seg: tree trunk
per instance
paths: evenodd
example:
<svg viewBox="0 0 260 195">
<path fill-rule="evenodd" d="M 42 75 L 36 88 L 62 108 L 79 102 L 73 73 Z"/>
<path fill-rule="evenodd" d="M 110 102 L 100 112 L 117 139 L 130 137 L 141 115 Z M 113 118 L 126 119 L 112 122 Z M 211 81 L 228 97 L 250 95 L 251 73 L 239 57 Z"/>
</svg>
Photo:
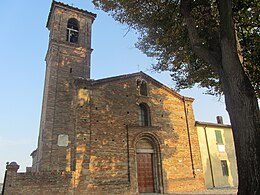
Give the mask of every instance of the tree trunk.
<svg viewBox="0 0 260 195">
<path fill-rule="evenodd" d="M 260 195 L 260 134 L 259 109 L 256 97 L 250 82 L 243 71 L 241 66 L 240 71 L 234 70 L 229 71 L 224 68 L 228 67 L 232 64 L 239 63 L 237 59 L 229 55 L 232 50 L 225 48 L 225 54 L 222 58 L 223 72 L 220 76 L 223 84 L 223 88 L 225 96 L 226 107 L 229 114 L 233 132 L 236 152 L 238 172 L 239 178 L 239 184 L 238 195 Z"/>
<path fill-rule="evenodd" d="M 259 108 L 255 92 L 251 84 L 242 67 L 242 65 L 239 59 L 236 41 L 235 30 L 232 15 L 232 0 L 219 0 L 218 3 L 220 15 L 220 34 L 221 56 L 221 66 L 218 68 L 221 81 L 222 81 L 226 104 L 226 107 L 229 114 L 233 132 L 236 152 L 239 181 L 238 195 L 260 195 L 260 115 Z"/>
<path fill-rule="evenodd" d="M 217 0 L 219 13 L 220 13 L 220 41 L 219 43 L 221 52 L 216 52 L 206 49 L 200 42 L 199 36 L 195 27 L 194 19 L 191 14 L 192 0 L 181 0 L 181 12 L 185 19 L 192 48 L 195 54 L 216 68 L 218 72 L 223 88 L 226 104 L 226 108 L 229 114 L 233 132 L 237 159 L 237 163 L 239 180 L 238 195 L 260 195 L 260 115 L 259 108 L 255 92 L 249 80 L 244 71 L 238 55 L 234 25 L 232 15 L 232 0 Z"/>
<path fill-rule="evenodd" d="M 250 96 L 250 92 L 244 91 L 240 89 L 247 90 L 247 84 L 239 79 L 235 79 L 233 80 L 229 79 L 229 86 L 227 87 L 224 86 L 226 104 L 227 110 L 229 114 L 233 132 L 236 151 L 238 172 L 239 178 L 239 184 L 238 195 L 260 195 L 260 189 L 259 187 L 260 183 L 260 149 L 259 145 L 260 140 L 259 119 L 259 112 L 256 100 L 254 96 Z"/>
</svg>

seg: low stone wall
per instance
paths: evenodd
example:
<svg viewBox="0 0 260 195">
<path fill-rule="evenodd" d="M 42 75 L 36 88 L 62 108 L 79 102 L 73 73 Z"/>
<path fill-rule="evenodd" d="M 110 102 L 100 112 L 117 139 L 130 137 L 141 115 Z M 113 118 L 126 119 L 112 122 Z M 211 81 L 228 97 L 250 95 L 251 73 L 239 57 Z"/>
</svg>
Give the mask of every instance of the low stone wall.
<svg viewBox="0 0 260 195">
<path fill-rule="evenodd" d="M 17 173 L 19 166 L 14 162 L 10 163 L 12 164 L 7 165 L 7 171 L 6 173 L 4 190 L 2 195 L 74 195 L 78 194 L 99 195 L 104 195 L 102 194 L 111 195 L 122 195 L 137 194 L 135 193 L 131 193 L 130 184 L 129 182 L 124 182 L 110 183 L 97 185 L 91 184 L 83 178 L 78 177 L 76 172 L 41 172 Z"/>
<path fill-rule="evenodd" d="M 139 195 L 138 190 L 133 182 L 134 180 L 130 182 L 126 180 L 122 181 L 104 182 L 99 183 L 95 182 L 86 175 L 81 175 L 76 172 L 34 172 L 18 173 L 19 165 L 13 162 L 7 166 L 7 168 L 3 192 L 2 195 L 77 195 L 85 194 L 92 195 Z M 178 192 L 199 190 L 203 189 L 203 178 L 186 177 L 186 178 L 173 179 L 169 179 L 164 185 L 164 193 L 174 193 Z"/>
<path fill-rule="evenodd" d="M 19 166 L 14 162 L 10 163 L 12 164 L 7 165 L 7 169 L 4 187 L 3 191 L 3 195 L 28 195 L 26 194 L 35 195 L 42 195 L 46 194 L 50 195 L 65 194 L 71 194 L 69 193 L 71 186 L 72 174 L 68 173 L 56 172 L 50 172 L 28 173 L 17 173 Z"/>
</svg>

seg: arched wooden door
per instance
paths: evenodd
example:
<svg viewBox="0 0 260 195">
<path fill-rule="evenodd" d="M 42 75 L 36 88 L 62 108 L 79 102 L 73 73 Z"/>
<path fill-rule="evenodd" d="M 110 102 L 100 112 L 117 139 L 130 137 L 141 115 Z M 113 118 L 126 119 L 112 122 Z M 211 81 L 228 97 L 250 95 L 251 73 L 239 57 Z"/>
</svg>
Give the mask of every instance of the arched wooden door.
<svg viewBox="0 0 260 195">
<path fill-rule="evenodd" d="M 153 146 L 148 139 L 140 139 L 142 140 L 138 141 L 136 146 L 137 152 L 137 156 L 136 154 L 137 160 L 137 167 L 138 185 L 139 193 L 151 193 L 155 192 L 155 173 L 156 171 L 154 150 Z"/>
</svg>

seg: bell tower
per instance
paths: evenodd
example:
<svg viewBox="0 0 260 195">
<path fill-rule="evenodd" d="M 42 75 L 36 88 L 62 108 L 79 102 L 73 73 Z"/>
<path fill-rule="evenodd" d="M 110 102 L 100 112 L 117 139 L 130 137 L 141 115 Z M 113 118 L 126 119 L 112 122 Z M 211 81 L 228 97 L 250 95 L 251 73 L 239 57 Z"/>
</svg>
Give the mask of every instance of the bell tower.
<svg viewBox="0 0 260 195">
<path fill-rule="evenodd" d="M 74 125 L 75 120 L 73 114 L 73 82 L 75 78 L 79 78 L 90 79 L 90 61 L 92 49 L 91 48 L 91 28 L 96 15 L 90 12 L 67 5 L 53 0 L 47 22 L 47 27 L 49 31 L 49 44 L 46 56 L 46 70 L 42 109 L 40 125 L 40 130 L 38 140 L 38 147 L 33 157 L 33 170 L 37 171 L 72 170 L 74 158 L 74 142 L 75 138 Z"/>
<path fill-rule="evenodd" d="M 54 56 L 59 57 L 60 62 L 63 67 L 68 69 L 69 73 L 76 77 L 80 77 L 88 79 L 90 78 L 90 59 L 92 50 L 91 47 L 91 27 L 96 15 L 85 10 L 80 9 L 69 6 L 62 3 L 53 1 L 47 23 L 47 27 L 50 32 L 49 39 L 49 46 L 48 51 L 46 57 L 47 66 L 53 63 L 52 59 Z M 58 56 L 53 52 L 57 51 L 59 55 Z"/>
</svg>

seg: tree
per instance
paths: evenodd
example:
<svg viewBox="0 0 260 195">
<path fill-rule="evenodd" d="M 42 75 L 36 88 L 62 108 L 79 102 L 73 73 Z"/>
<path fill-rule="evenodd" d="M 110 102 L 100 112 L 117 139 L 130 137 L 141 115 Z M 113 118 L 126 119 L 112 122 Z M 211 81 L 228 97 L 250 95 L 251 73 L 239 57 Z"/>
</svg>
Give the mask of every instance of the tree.
<svg viewBox="0 0 260 195">
<path fill-rule="evenodd" d="M 115 20 L 128 25 L 132 28 L 138 31 L 140 35 L 137 47 L 150 57 L 156 58 L 158 63 L 152 66 L 154 69 L 159 71 L 168 70 L 172 72 L 172 77 L 176 84 L 177 89 L 191 87 L 196 83 L 209 89 L 209 93 L 214 94 L 219 93 L 223 93 L 225 97 L 226 107 L 230 117 L 233 131 L 237 160 L 239 180 L 238 195 L 253 195 L 260 194 L 260 116 L 257 95 L 259 95 L 259 81 L 260 77 L 259 54 L 260 43 L 259 14 L 259 8 L 260 4 L 258 0 L 214 0 L 152 0 L 148 1 L 142 0 L 92 0 L 95 5 L 105 11 L 111 13 Z"/>
</svg>

